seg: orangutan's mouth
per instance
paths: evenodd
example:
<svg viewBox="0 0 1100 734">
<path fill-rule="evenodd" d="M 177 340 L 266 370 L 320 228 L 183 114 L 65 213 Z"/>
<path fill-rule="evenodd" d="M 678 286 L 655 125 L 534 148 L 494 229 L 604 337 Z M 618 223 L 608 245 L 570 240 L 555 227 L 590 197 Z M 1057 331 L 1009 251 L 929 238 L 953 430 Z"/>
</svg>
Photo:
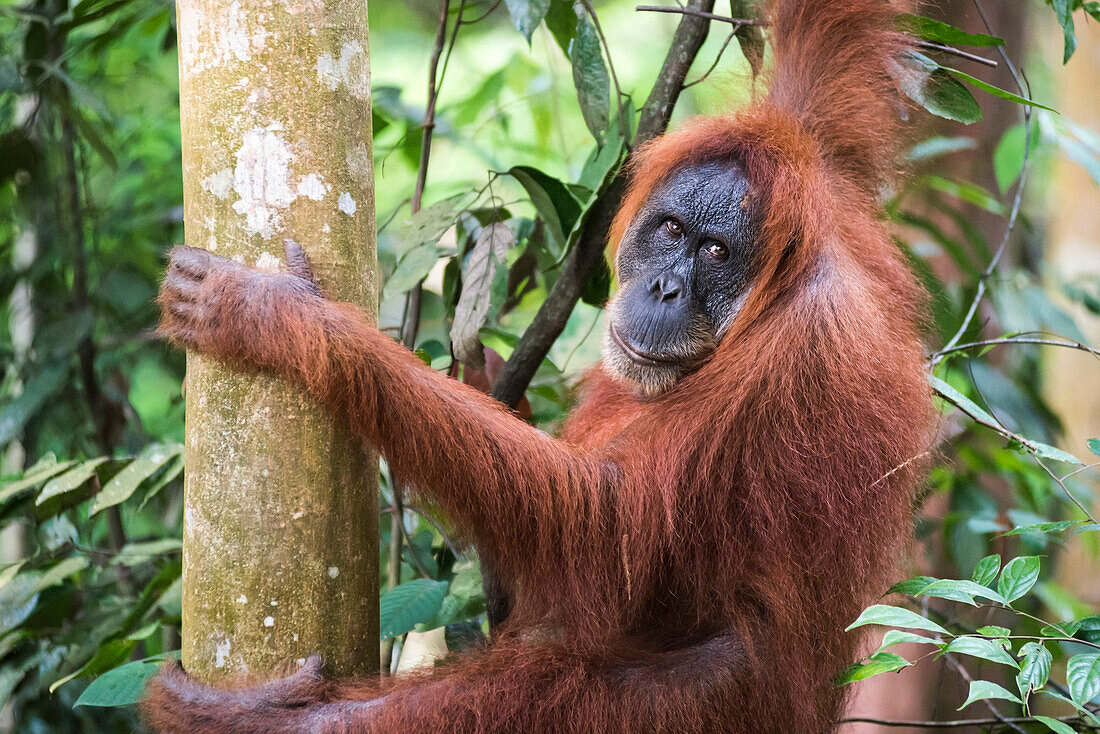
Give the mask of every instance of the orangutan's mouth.
<svg viewBox="0 0 1100 734">
<path fill-rule="evenodd" d="M 609 325 L 609 332 L 615 344 L 633 361 L 638 364 L 646 366 L 674 366 L 679 365 L 681 360 L 674 358 L 661 356 L 642 351 L 632 346 L 624 339 L 620 336 L 613 323 Z"/>
</svg>

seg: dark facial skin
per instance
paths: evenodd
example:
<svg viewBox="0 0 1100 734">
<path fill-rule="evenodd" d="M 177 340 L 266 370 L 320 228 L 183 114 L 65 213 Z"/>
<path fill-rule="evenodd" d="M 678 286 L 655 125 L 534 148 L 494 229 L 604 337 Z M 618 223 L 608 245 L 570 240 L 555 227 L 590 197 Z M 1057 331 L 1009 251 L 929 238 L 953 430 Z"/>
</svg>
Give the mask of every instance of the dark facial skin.
<svg viewBox="0 0 1100 734">
<path fill-rule="evenodd" d="M 681 170 L 655 191 L 630 224 L 620 244 L 617 259 L 619 291 L 608 307 L 608 328 L 604 342 L 604 362 L 615 374 L 633 383 L 645 394 L 656 395 L 672 387 L 679 378 L 706 359 L 715 350 L 750 290 L 753 272 L 754 223 L 750 203 L 748 182 L 740 168 L 728 163 L 710 163 Z"/>
</svg>

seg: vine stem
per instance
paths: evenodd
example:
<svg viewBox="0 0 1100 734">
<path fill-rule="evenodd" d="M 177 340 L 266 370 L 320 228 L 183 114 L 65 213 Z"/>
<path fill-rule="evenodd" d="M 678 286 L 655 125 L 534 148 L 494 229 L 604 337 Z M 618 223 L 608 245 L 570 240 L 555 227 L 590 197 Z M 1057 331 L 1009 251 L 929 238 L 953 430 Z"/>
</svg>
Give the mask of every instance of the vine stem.
<svg viewBox="0 0 1100 734">
<path fill-rule="evenodd" d="M 950 350 L 958 344 L 970 325 L 987 290 L 987 283 L 997 267 L 1006 249 L 1009 240 L 1017 222 L 1023 193 L 1030 168 L 1031 140 L 1031 119 L 1032 111 L 1030 105 L 1025 105 L 1023 110 L 1024 136 L 1023 161 L 1006 228 L 998 247 L 988 265 L 979 278 L 977 289 L 966 314 L 958 329 L 948 342 L 940 351 Z M 1021 95 L 1029 99 L 1031 98 L 1029 89 L 1003 47 L 997 48 Z M 988 32 L 993 35 L 993 30 L 980 0 L 973 0 Z"/>
<path fill-rule="evenodd" d="M 422 128 L 422 140 L 416 180 L 410 203 L 410 214 L 415 214 L 421 209 L 431 151 L 431 146 L 435 125 L 435 115 L 441 79 L 439 65 L 446 43 L 450 0 L 440 0 L 440 14 L 429 64 L 428 81 L 428 96 Z M 387 575 L 388 586 L 391 590 L 400 583 L 401 550 L 407 537 L 404 525 L 404 502 L 402 489 L 390 473 L 390 484 L 392 493 L 390 542 Z M 414 348 L 419 329 L 423 284 L 422 279 L 406 293 L 400 335 L 402 343 L 410 350 Z M 390 639 L 383 642 L 380 652 L 381 668 L 384 674 L 390 672 L 395 641 Z M 448 51 L 454 45 L 466 0 L 462 0 Z M 444 60 L 444 74 L 447 68 Z M 410 553 L 415 555 L 410 545 Z"/>
</svg>

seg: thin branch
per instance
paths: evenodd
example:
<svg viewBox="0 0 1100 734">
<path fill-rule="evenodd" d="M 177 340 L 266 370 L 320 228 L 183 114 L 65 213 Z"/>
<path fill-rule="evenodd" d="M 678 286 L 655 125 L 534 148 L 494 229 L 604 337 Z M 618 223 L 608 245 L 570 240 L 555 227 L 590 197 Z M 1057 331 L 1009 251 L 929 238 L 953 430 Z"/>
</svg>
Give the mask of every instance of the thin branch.
<svg viewBox="0 0 1100 734">
<path fill-rule="evenodd" d="M 422 128 L 422 140 L 416 182 L 410 204 L 410 212 L 415 215 L 421 208 L 431 150 L 431 146 L 435 125 L 435 115 L 439 89 L 439 63 L 446 42 L 450 0 L 441 0 L 440 8 L 440 16 L 429 66 L 428 85 L 428 98 Z M 421 281 L 406 293 L 402 324 L 402 342 L 410 349 L 414 347 L 419 329 L 423 285 Z M 461 8 L 454 32 L 455 36 L 461 21 Z M 452 35 L 451 48 L 454 42 Z"/>
<path fill-rule="evenodd" d="M 441 77 L 439 63 L 446 42 L 450 0 L 441 0 L 439 21 L 429 64 L 428 83 L 428 96 L 422 128 L 422 140 L 416 180 L 410 203 L 410 210 L 413 215 L 421 209 L 435 125 L 435 114 Z M 390 554 L 387 572 L 387 580 L 390 590 L 400 583 L 401 550 L 405 531 L 403 522 L 404 508 L 402 489 L 395 481 L 391 472 L 390 480 L 393 502 L 391 507 Z M 409 349 L 414 349 L 419 329 L 423 284 L 422 279 L 406 293 L 400 333 L 402 343 Z M 392 638 L 383 642 L 380 653 L 382 671 L 390 671 L 395 642 Z M 462 0 L 447 56 L 448 60 L 460 25 L 462 12 L 466 1 Z"/>
<path fill-rule="evenodd" d="M 1027 734 L 1022 729 L 1011 722 L 998 710 L 992 699 L 986 698 L 981 699 L 997 721 L 1007 726 L 1020 734 Z M 967 669 L 958 660 L 955 655 L 945 652 L 944 656 L 949 663 L 964 680 L 973 685 L 974 680 Z"/>
<path fill-rule="evenodd" d="M 857 723 L 868 723 L 886 727 L 939 728 L 978 728 L 1002 723 L 1007 724 L 1017 724 L 1034 723 L 1035 719 L 1028 717 L 985 718 L 935 721 L 931 720 L 911 720 L 883 719 L 859 716 L 842 718 L 838 724 Z M 1059 721 L 1078 726 L 1094 729 L 1100 728 L 1081 717 L 1072 716 L 1050 717 Z"/>
<path fill-rule="evenodd" d="M 1023 112 L 1025 136 L 1022 167 L 1005 231 L 998 247 L 988 266 L 979 278 L 977 291 L 963 320 L 957 331 L 943 349 L 949 349 L 957 345 L 970 325 L 987 290 L 987 281 L 992 275 L 1005 251 L 1009 240 L 1017 221 L 1023 193 L 1028 176 L 1031 150 L 1031 107 L 1025 104 Z M 999 52 L 1014 80 L 1020 94 L 1030 99 L 1030 91 L 1003 47 L 998 47 Z M 993 35 L 993 30 L 980 0 L 973 0 L 988 32 Z"/>
<path fill-rule="evenodd" d="M 992 640 L 1006 639 L 1015 640 L 1034 640 L 1078 644 L 1089 647 L 1100 649 L 1100 644 L 1095 643 L 1082 639 L 1071 637 L 1058 637 L 1027 635 L 1013 635 L 1003 636 L 983 635 L 975 632 L 974 636 Z M 981 605 L 990 609 L 1001 609 L 1015 612 L 1023 614 L 1017 610 L 1008 607 L 993 605 Z M 1046 621 L 1033 617 L 1033 620 L 1047 626 L 1056 626 Z"/>
<path fill-rule="evenodd" d="M 1089 464 L 1081 467 L 1061 477 L 1061 480 L 1064 481 L 1076 475 L 1094 468 L 1100 465 L 1100 461 Z"/>
<path fill-rule="evenodd" d="M 679 14 L 692 16 L 709 20 L 728 23 L 740 26 L 748 25 L 759 26 L 768 26 L 767 22 L 759 20 L 736 18 L 718 15 L 692 7 L 640 6 L 636 6 L 635 11 Z"/>
<path fill-rule="evenodd" d="M 706 80 L 709 76 L 716 68 L 721 60 L 727 48 L 738 32 L 743 26 L 740 24 L 735 24 L 720 48 L 712 64 L 698 79 L 684 84 L 684 89 L 687 89 Z"/>
<path fill-rule="evenodd" d="M 563 263 L 562 272 L 530 325 L 524 332 L 493 386 L 492 396 L 509 407 L 515 407 L 522 398 L 531 379 L 563 329 L 585 286 L 602 259 L 611 223 L 625 192 L 624 177 L 618 176 L 590 211 L 578 241 Z M 709 27 L 707 16 L 713 8 L 715 0 L 692 0 L 675 32 L 670 48 L 652 91 L 641 111 L 635 141 L 636 145 L 646 142 L 665 130 L 690 68 L 706 38 Z"/>
<path fill-rule="evenodd" d="M 1100 523 L 1100 522 L 1090 511 L 1069 489 L 1065 483 L 1064 479 L 1057 476 L 1039 456 L 1034 456 L 1035 460 L 1044 470 L 1060 487 L 1064 493 L 1092 523 Z"/>
<path fill-rule="evenodd" d="M 1032 441 L 1019 434 L 1013 432 L 996 422 L 992 422 L 973 412 L 947 394 L 936 390 L 936 395 L 955 407 L 968 416 L 976 423 L 990 429 L 1008 439 L 1019 443 L 1027 448 L 1032 457 L 1059 485 L 1069 500 L 1093 523 L 1099 522 L 1081 501 L 1076 498 L 1061 479 L 1044 463 L 1038 453 L 1038 449 Z"/>
<path fill-rule="evenodd" d="M 945 347 L 932 354 L 930 360 L 933 367 L 937 364 L 948 354 L 982 347 L 1012 344 L 1029 344 L 1069 348 L 1085 352 L 1100 359 L 1100 351 L 1075 340 L 1067 340 L 1047 339 L 1034 337 L 1016 336 L 1010 336 L 972 342 Z"/>
<path fill-rule="evenodd" d="M 921 48 L 928 50 L 936 51 L 948 54 L 993 68 L 998 67 L 998 61 L 973 54 L 972 54 L 950 46 L 926 40 L 917 40 L 916 45 Z"/>
<path fill-rule="evenodd" d="M 496 0 L 483 14 L 471 20 L 463 20 L 460 11 L 457 23 L 460 25 L 473 25 L 485 19 L 497 9 L 501 4 L 503 0 Z"/>
</svg>

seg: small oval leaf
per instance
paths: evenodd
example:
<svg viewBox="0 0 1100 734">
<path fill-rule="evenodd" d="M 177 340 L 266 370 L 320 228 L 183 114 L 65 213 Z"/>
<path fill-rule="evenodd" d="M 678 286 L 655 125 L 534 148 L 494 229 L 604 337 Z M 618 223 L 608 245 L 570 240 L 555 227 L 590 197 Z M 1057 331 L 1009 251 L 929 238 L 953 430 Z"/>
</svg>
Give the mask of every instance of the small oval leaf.
<svg viewBox="0 0 1100 734">
<path fill-rule="evenodd" d="M 1068 660 L 1066 671 L 1067 685 L 1073 700 L 1082 706 L 1089 702 L 1100 693 L 1100 653 L 1087 653 L 1074 656 Z"/>
<path fill-rule="evenodd" d="M 935 622 L 907 609 L 888 605 L 874 605 L 864 610 L 854 623 L 848 626 L 845 631 L 871 624 L 926 630 L 950 636 L 950 634 L 946 629 Z"/>
<path fill-rule="evenodd" d="M 1008 604 L 1025 595 L 1034 585 L 1038 579 L 1040 570 L 1040 559 L 1036 556 L 1023 556 L 1012 559 L 1005 567 L 998 581 L 998 590 Z"/>
</svg>

